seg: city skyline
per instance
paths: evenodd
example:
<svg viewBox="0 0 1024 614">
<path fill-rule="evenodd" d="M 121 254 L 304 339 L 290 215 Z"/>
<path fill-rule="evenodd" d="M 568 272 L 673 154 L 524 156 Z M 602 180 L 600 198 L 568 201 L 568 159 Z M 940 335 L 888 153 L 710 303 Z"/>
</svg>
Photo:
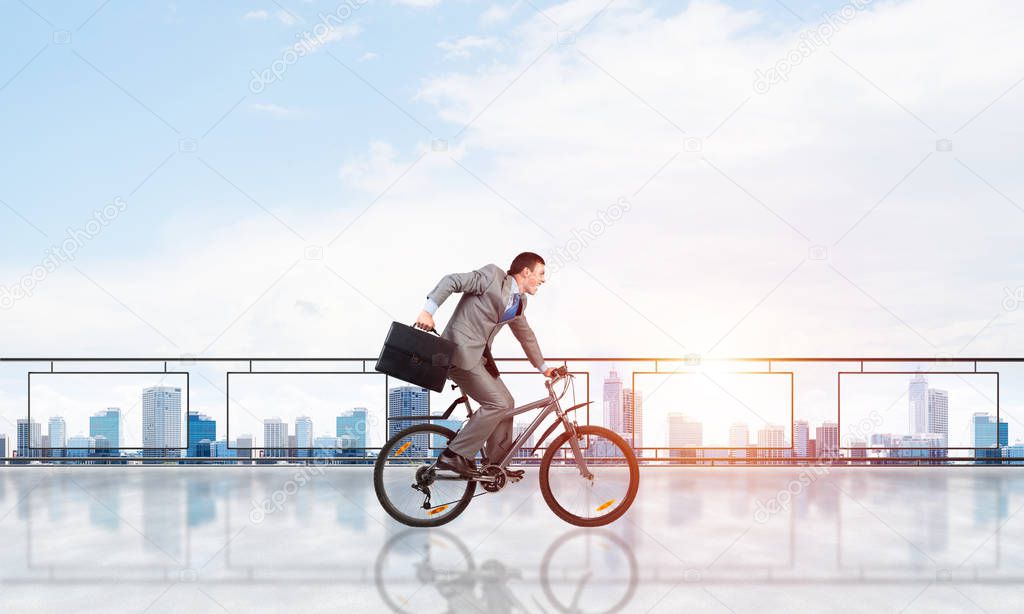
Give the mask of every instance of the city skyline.
<svg viewBox="0 0 1024 614">
<path fill-rule="evenodd" d="M 728 438 L 723 446 L 707 439 L 707 423 L 682 412 L 668 412 L 664 426 L 666 441 L 688 441 L 682 447 L 763 449 L 781 446 L 793 457 L 810 457 L 812 451 L 819 456 L 848 456 L 860 453 L 855 450 L 888 447 L 902 450 L 948 446 L 949 425 L 968 434 L 959 447 L 970 449 L 988 447 L 974 435 L 977 425 L 964 412 L 950 386 L 932 386 L 926 375 L 917 371 L 903 380 L 906 392 L 906 428 L 925 426 L 925 433 L 907 433 L 877 429 L 860 432 L 838 426 L 833 420 L 817 425 L 797 418 L 792 424 L 759 424 L 735 421 L 728 425 Z M 297 416 L 294 421 L 283 420 L 285 437 L 269 446 L 258 440 L 266 437 L 265 417 L 255 438 L 245 432 L 236 437 L 218 436 L 219 421 L 199 410 L 189 411 L 179 437 L 188 437 L 180 450 L 165 445 L 175 437 L 176 425 L 163 421 L 164 435 L 151 434 L 151 449 L 141 448 L 144 456 L 168 456 L 213 457 L 234 455 L 236 449 L 273 450 L 267 454 L 282 455 L 282 451 L 295 451 L 298 457 L 309 456 L 311 450 L 371 448 L 370 410 L 364 406 L 334 412 L 329 419 L 315 420 L 309 416 Z M 79 456 L 70 452 L 76 449 L 99 456 L 106 449 L 121 455 L 134 447 L 123 444 L 121 408 L 110 406 L 90 414 L 87 434 L 70 427 L 64 415 L 48 416 L 19 429 L 15 444 L 8 436 L 8 448 L 20 453 L 29 448 L 48 450 L 47 457 Z M 642 443 L 642 432 L 630 433 L 631 420 L 644 425 L 643 391 L 634 402 L 632 389 L 626 387 L 616 366 L 612 366 L 600 383 L 603 396 L 601 418 L 617 425 L 628 442 L 631 435 Z M 394 386 L 388 390 L 390 409 L 394 404 L 396 391 L 405 391 L 417 400 L 410 406 L 412 415 L 426 415 L 430 402 L 430 392 L 410 386 Z M 151 386 L 142 390 L 143 421 L 146 422 L 147 391 L 177 394 L 170 415 L 182 416 L 182 391 L 175 387 Z M 682 414 L 691 430 L 699 425 L 700 436 L 674 434 L 671 423 Z M 1008 448 L 1010 439 L 1006 420 L 999 420 L 1001 432 L 996 448 Z M 388 429 L 391 434 L 410 421 L 392 421 Z M 513 425 L 519 433 L 526 423 L 520 419 Z M 743 459 L 745 454 L 735 449 L 730 456 Z M 989 412 L 970 412 L 971 416 L 990 416 Z M 448 426 L 456 429 L 462 423 L 453 419 Z M 837 432 L 842 432 L 843 442 L 835 441 Z M 939 379 L 950 374 L 929 374 Z M 950 413 L 959 416 L 951 422 Z M 154 412 L 153 423 L 159 423 Z"/>
</svg>

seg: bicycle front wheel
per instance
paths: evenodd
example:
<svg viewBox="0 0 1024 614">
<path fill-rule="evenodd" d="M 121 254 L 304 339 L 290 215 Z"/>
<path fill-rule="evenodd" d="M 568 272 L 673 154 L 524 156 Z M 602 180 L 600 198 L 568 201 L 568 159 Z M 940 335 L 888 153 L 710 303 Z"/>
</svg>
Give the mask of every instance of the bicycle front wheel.
<svg viewBox="0 0 1024 614">
<path fill-rule="evenodd" d="M 449 429 L 436 424 L 418 424 L 400 431 L 382 447 L 374 466 L 374 489 L 380 504 L 390 516 L 404 524 L 415 527 L 434 527 L 442 525 L 454 519 L 468 506 L 475 490 L 475 482 L 462 479 L 449 479 L 439 478 L 436 471 L 429 469 L 436 457 L 456 434 Z"/>
<path fill-rule="evenodd" d="M 592 479 L 585 478 L 580 473 L 569 444 L 569 432 L 563 433 L 549 445 L 540 465 L 540 488 L 546 503 L 555 514 L 570 524 L 585 527 L 603 526 L 621 517 L 634 501 L 639 487 L 639 468 L 634 452 L 621 436 L 606 428 L 586 425 L 576 429 L 581 438 L 579 443 Z"/>
</svg>

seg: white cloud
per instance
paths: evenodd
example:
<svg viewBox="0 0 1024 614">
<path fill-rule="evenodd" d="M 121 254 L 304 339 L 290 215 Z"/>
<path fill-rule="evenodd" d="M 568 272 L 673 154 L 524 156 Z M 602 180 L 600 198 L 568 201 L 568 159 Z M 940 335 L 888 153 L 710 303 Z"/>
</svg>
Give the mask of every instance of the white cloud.
<svg viewBox="0 0 1024 614">
<path fill-rule="evenodd" d="M 283 10 L 279 10 L 275 12 L 275 16 L 282 24 L 287 25 L 293 25 L 299 21 L 299 19 L 291 13 Z"/>
<path fill-rule="evenodd" d="M 343 24 L 343 25 L 331 27 L 329 31 L 320 38 L 319 44 L 316 48 L 318 49 L 326 44 L 356 37 L 361 33 L 362 29 L 358 24 Z M 313 40 L 317 40 L 314 35 Z"/>
<path fill-rule="evenodd" d="M 481 14 L 480 21 L 483 26 L 493 26 L 507 21 L 518 8 L 521 3 L 518 0 L 510 4 L 506 3 L 496 3 L 491 5 Z"/>
<path fill-rule="evenodd" d="M 50 351 L 54 344 L 107 355 L 197 352 L 223 331 L 211 354 L 374 355 L 390 319 L 411 319 L 440 274 L 503 261 L 526 247 L 552 256 L 585 239 L 588 246 L 552 278 L 531 305 L 531 322 L 550 355 L 676 355 L 713 350 L 720 355 L 919 354 L 1017 354 L 1023 310 L 1003 311 L 1004 288 L 1024 285 L 1019 248 L 1024 182 L 1017 169 L 1023 135 L 1017 116 L 1024 88 L 1010 89 L 1023 72 L 1024 42 L 1013 34 L 1024 25 L 1016 3 L 986 0 L 983 9 L 952 2 L 910 0 L 876 5 L 853 20 L 764 95 L 754 92 L 754 71 L 772 66 L 800 41 L 797 31 L 782 35 L 758 14 L 703 0 L 668 16 L 614 3 L 574 45 L 551 45 L 551 24 L 526 26 L 504 42 L 513 60 L 441 74 L 425 81 L 417 99 L 434 106 L 453 133 L 475 120 L 448 152 L 431 152 L 429 142 L 410 152 L 380 140 L 338 167 L 345 199 L 335 206 L 263 203 L 304 235 L 304 242 L 254 206 L 252 218 L 203 231 L 195 220 L 167 230 L 166 251 L 124 270 L 122 263 L 85 269 L 113 294 L 176 342 L 176 348 L 67 267 L 47 279 L 33 298 L 4 313 L 6 353 Z M 587 238 L 599 212 L 624 196 L 632 205 L 625 217 Z M 305 243 L 326 244 L 348 226 L 321 263 L 301 260 Z M 317 306 L 323 318 L 295 317 L 300 300 Z M 586 13 L 574 4 L 547 9 L 558 18 Z M 502 336 L 496 354 L 520 355 L 513 341 Z M 813 244 L 827 245 L 829 260 L 808 260 Z M 0 280 L 13 281 L 26 272 L 6 264 Z M 955 37 L 935 37 L 950 22 L 964 25 Z M 953 152 L 935 152 L 936 139 L 952 138 Z M 209 195 L 211 207 L 235 192 Z M 686 150 L 689 138 L 699 138 L 700 152 Z M 76 297 L 73 319 L 68 317 L 68 296 Z"/>
<path fill-rule="evenodd" d="M 486 37 L 474 35 L 470 35 L 451 41 L 442 41 L 437 43 L 437 47 L 444 51 L 446 59 L 460 58 L 461 59 L 468 59 L 476 51 L 483 50 L 496 49 L 500 47 L 499 41 L 493 37 Z"/>
<path fill-rule="evenodd" d="M 419 8 L 430 8 L 440 4 L 441 0 L 393 0 L 393 4 Z"/>
<path fill-rule="evenodd" d="M 375 60 L 380 57 L 378 53 L 372 52 L 367 52 L 359 57 L 358 61 L 363 62 Z"/>
<path fill-rule="evenodd" d="M 299 19 L 294 15 L 284 10 L 277 10 L 272 15 L 281 23 L 289 26 L 298 23 Z M 246 12 L 243 19 L 252 20 L 265 21 L 270 18 L 271 13 L 264 9 L 260 9 Z"/>
<path fill-rule="evenodd" d="M 285 117 L 294 118 L 306 116 L 308 113 L 303 110 L 279 105 L 271 103 L 253 103 L 249 105 L 251 110 L 272 115 L 279 117 Z"/>
</svg>

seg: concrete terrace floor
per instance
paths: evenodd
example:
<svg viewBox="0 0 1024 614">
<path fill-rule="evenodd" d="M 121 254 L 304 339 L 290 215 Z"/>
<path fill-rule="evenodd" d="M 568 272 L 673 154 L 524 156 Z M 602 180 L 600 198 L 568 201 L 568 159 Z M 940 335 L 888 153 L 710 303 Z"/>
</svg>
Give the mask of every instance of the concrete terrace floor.
<svg viewBox="0 0 1024 614">
<path fill-rule="evenodd" d="M 0 611 L 9 612 L 125 611 L 130 612 L 487 612 L 823 612 L 990 612 L 1020 610 L 1024 600 L 1024 470 L 1012 467 L 746 468 L 644 468 L 638 500 L 625 518 L 605 529 L 579 530 L 558 520 L 543 503 L 532 468 L 526 480 L 498 494 L 477 498 L 464 515 L 440 530 L 408 529 L 391 521 L 376 504 L 369 468 L 325 468 L 322 474 L 295 467 L 17 467 L 0 467 Z"/>
</svg>

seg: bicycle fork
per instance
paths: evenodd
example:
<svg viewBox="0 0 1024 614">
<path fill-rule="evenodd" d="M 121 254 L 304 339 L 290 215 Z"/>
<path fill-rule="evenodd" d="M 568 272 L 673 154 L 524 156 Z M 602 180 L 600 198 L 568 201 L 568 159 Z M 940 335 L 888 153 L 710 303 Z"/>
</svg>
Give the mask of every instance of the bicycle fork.
<svg viewBox="0 0 1024 614">
<path fill-rule="evenodd" d="M 571 421 L 563 414 L 559 412 L 568 433 L 570 446 L 572 452 L 579 472 L 582 477 L 593 482 L 594 476 L 589 470 L 581 447 L 579 443 L 579 435 L 577 431 L 575 421 Z"/>
</svg>

